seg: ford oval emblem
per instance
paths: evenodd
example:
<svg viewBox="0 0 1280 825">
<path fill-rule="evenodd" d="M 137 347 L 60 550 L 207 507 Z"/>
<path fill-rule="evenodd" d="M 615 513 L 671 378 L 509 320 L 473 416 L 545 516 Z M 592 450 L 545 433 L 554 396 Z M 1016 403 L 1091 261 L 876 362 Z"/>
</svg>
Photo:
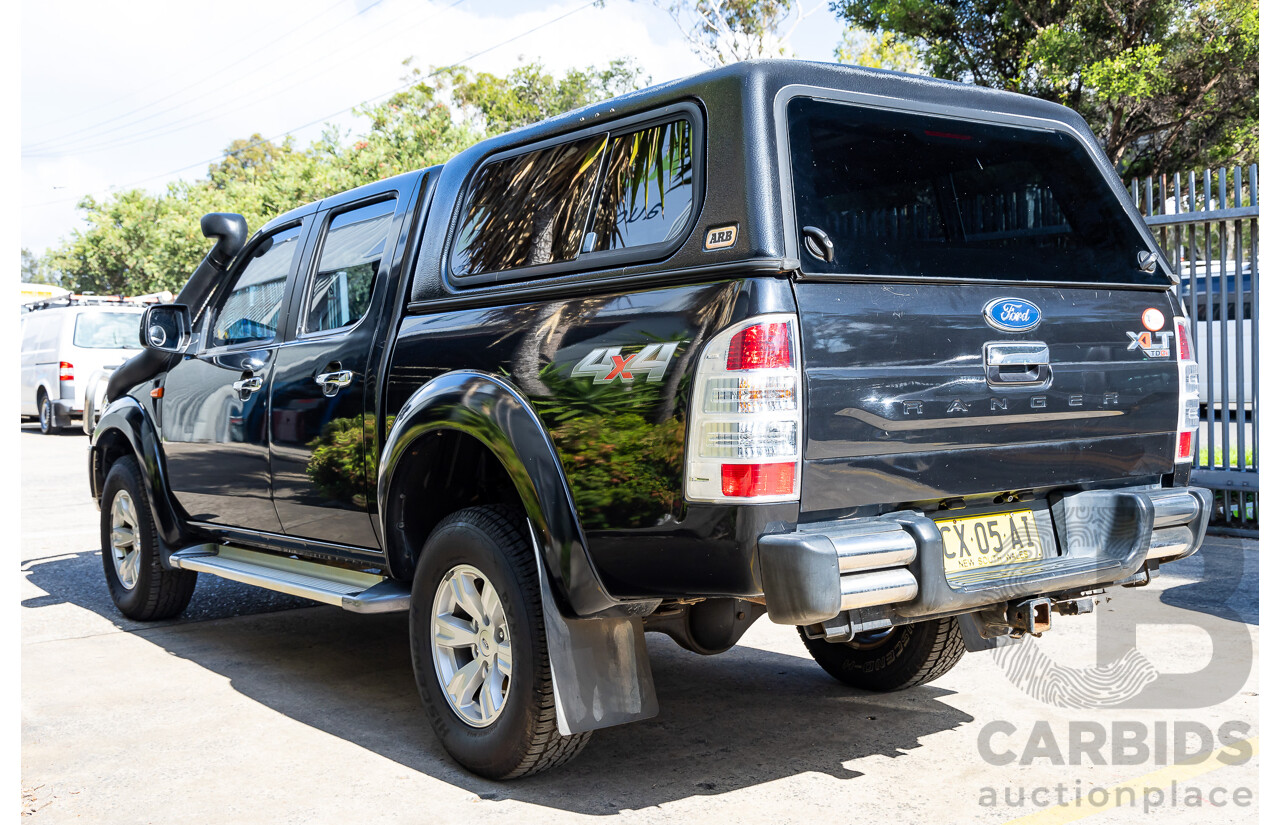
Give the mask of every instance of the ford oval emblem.
<svg viewBox="0 0 1280 825">
<path fill-rule="evenodd" d="M 1039 324 L 1042 317 L 1040 309 L 1033 303 L 1027 300 L 1012 298 L 997 298 L 987 303 L 983 311 L 986 322 L 995 329 L 1008 332 L 1026 332 L 1035 329 Z"/>
</svg>

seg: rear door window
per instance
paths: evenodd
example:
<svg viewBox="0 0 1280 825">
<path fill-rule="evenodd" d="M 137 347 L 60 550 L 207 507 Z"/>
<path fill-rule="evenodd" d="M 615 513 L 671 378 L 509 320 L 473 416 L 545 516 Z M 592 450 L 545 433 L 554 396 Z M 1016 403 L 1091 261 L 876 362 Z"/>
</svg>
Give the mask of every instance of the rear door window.
<svg viewBox="0 0 1280 825">
<path fill-rule="evenodd" d="M 304 332 L 316 332 L 337 329 L 353 325 L 361 319 L 368 309 L 378 268 L 388 244 L 396 202 L 393 198 L 339 213 L 332 218 L 322 244 L 318 268 L 312 280 L 304 309 Z"/>
<path fill-rule="evenodd" d="M 1121 283 L 1167 286 L 1169 281 L 1160 271 L 1142 272 L 1137 256 L 1149 246 L 1079 139 L 1064 131 L 1030 128 L 879 109 L 798 97 L 788 107 L 797 228 L 813 227 L 827 234 L 834 247 L 834 261 L 804 254 L 803 269 L 813 272 L 955 279 Z"/>
</svg>

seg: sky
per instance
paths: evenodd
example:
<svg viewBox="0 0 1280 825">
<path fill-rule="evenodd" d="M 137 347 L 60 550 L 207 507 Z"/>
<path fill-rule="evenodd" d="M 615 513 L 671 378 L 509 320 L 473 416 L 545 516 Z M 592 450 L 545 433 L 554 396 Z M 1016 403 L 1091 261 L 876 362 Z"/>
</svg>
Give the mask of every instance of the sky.
<svg viewBox="0 0 1280 825">
<path fill-rule="evenodd" d="M 159 193 L 170 180 L 201 177 L 232 140 L 258 133 L 273 139 L 290 132 L 305 146 L 329 123 L 354 131 L 360 124 L 349 112 L 357 103 L 384 98 L 401 85 L 407 57 L 419 67 L 464 63 L 475 70 L 504 75 L 524 62 L 539 60 L 558 76 L 571 67 L 603 66 L 616 57 L 632 56 L 656 84 L 704 70 L 667 13 L 647 0 L 606 0 L 602 7 L 585 0 L 550 2 L 500 0 L 227 0 L 215 5 L 164 0 L 131 0 L 127 5 L 85 0 L 27 0 L 21 6 L 21 246 L 39 254 L 84 224 L 75 204 L 87 193 L 100 197 L 138 186 Z M 844 29 L 822 0 L 808 0 L 800 5 L 809 14 L 795 28 L 790 45 L 796 57 L 830 61 Z"/>
</svg>

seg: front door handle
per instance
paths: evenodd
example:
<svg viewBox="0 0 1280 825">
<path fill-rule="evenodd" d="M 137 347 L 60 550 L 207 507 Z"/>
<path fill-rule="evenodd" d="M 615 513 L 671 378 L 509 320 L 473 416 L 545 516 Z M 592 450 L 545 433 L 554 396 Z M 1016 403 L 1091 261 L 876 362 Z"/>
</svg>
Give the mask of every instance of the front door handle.
<svg viewBox="0 0 1280 825">
<path fill-rule="evenodd" d="M 244 395 L 256 392 L 262 388 L 264 380 L 260 377 L 250 377 L 233 382 L 232 388 Z"/>
<path fill-rule="evenodd" d="M 339 389 L 350 385 L 354 377 L 353 372 L 349 370 L 339 370 L 331 372 L 320 373 L 315 376 L 315 383 L 321 386 L 323 393 L 327 396 L 334 396 Z"/>
</svg>

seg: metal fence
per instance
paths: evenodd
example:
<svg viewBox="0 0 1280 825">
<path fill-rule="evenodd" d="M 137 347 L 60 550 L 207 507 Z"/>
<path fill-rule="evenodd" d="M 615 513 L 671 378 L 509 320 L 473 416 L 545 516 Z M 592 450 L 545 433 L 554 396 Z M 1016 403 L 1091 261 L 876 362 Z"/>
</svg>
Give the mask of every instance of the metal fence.
<svg viewBox="0 0 1280 825">
<path fill-rule="evenodd" d="M 1196 461 L 1192 473 L 1193 483 L 1213 489 L 1218 508 L 1213 524 L 1220 530 L 1256 534 L 1258 526 L 1259 364 L 1256 326 L 1258 275 L 1258 184 L 1257 165 L 1246 168 L 1208 170 L 1131 182 L 1131 195 L 1181 279 L 1182 298 L 1190 317 L 1196 319 L 1194 338 L 1200 370 L 1201 421 Z"/>
</svg>

